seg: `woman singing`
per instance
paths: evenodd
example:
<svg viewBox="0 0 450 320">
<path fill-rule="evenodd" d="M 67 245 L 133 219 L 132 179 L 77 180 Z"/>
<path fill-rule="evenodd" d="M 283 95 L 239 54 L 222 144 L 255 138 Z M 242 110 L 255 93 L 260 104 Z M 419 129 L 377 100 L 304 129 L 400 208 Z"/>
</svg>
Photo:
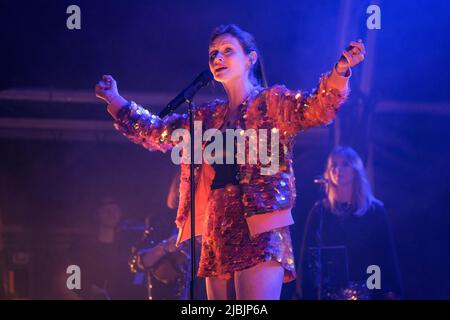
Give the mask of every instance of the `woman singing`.
<svg viewBox="0 0 450 320">
<path fill-rule="evenodd" d="M 289 90 L 281 85 L 267 87 L 260 55 L 253 36 L 234 25 L 221 25 L 213 31 L 209 45 L 209 67 L 215 79 L 223 85 L 227 96 L 226 101 L 214 100 L 195 108 L 194 119 L 201 122 L 203 131 L 214 128 L 225 134 L 227 129 L 265 129 L 279 134 L 279 149 L 270 151 L 278 156 L 278 170 L 272 174 L 261 174 L 264 165 L 259 157 L 257 162 L 214 164 L 203 163 L 195 168 L 196 235 L 202 235 L 202 248 L 198 276 L 205 277 L 208 299 L 279 299 L 283 282 L 295 280 L 295 269 L 289 227 L 293 222 L 291 212 L 296 196 L 294 175 L 292 168 L 292 141 L 297 133 L 310 127 L 329 124 L 334 118 L 337 110 L 347 97 L 350 68 L 364 60 L 365 49 L 361 41 L 353 42 L 330 72 L 322 76 L 317 89 L 310 93 Z M 106 74 L 96 86 L 96 96 L 108 102 L 108 111 L 115 120 L 115 127 L 132 141 L 150 150 L 168 151 L 178 143 L 170 138 L 172 133 L 177 128 L 188 128 L 189 122 L 186 114 L 174 114 L 161 119 L 132 101 L 128 101 L 119 95 L 116 81 Z M 180 198 L 176 221 L 179 230 L 178 243 L 190 238 L 190 221 L 189 164 L 181 163 Z M 210 140 L 202 143 L 203 150 L 209 146 Z M 245 146 L 245 152 L 254 151 Z M 235 159 L 240 155 L 234 153 Z"/>
</svg>

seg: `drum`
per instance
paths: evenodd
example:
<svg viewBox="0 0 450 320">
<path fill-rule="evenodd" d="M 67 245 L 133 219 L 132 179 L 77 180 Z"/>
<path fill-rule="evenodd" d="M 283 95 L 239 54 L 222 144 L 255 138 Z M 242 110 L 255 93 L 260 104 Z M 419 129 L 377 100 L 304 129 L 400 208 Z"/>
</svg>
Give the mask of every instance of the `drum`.
<svg viewBox="0 0 450 320">
<path fill-rule="evenodd" d="M 155 265 L 150 268 L 150 272 L 151 271 L 154 278 L 163 283 L 168 284 L 174 281 L 185 274 L 187 272 L 187 268 L 188 258 L 184 252 L 180 250 L 170 253 L 165 254 Z"/>
</svg>

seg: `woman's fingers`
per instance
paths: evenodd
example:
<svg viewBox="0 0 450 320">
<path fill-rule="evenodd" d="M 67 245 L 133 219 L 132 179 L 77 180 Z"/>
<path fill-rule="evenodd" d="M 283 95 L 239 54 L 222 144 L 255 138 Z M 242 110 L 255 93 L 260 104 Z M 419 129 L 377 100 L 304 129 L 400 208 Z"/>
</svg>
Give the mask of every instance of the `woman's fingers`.
<svg viewBox="0 0 450 320">
<path fill-rule="evenodd" d="M 363 45 L 362 40 L 357 40 L 359 41 L 352 41 L 347 49 L 342 52 L 343 59 L 342 56 L 339 61 L 339 66 L 341 69 L 349 67 L 353 67 L 358 64 L 364 60 L 366 51 L 365 50 L 364 43 Z"/>
<path fill-rule="evenodd" d="M 363 61 L 365 57 L 364 54 L 361 54 L 356 57 L 356 58 L 358 61 L 358 63 Z"/>
<path fill-rule="evenodd" d="M 99 91 L 103 91 L 107 88 L 106 87 L 102 82 L 100 82 L 96 84 L 95 89 Z"/>
<path fill-rule="evenodd" d="M 102 75 L 101 79 L 95 86 L 95 95 L 109 103 L 113 97 L 114 97 L 118 95 L 117 83 L 116 82 L 111 75 Z"/>
<path fill-rule="evenodd" d="M 349 52 L 344 50 L 342 53 L 342 55 L 346 58 L 346 62 L 344 63 L 347 63 L 350 67 L 352 64 L 352 60 L 353 62 L 352 56 Z"/>
<path fill-rule="evenodd" d="M 110 75 L 103 75 L 102 79 L 106 84 L 108 88 L 108 89 L 112 89 L 114 91 L 118 91 L 117 88 L 117 83 L 115 79 Z"/>
<path fill-rule="evenodd" d="M 107 83 L 109 84 L 114 83 L 115 83 L 115 82 L 114 78 L 110 75 L 103 75 L 102 79 Z"/>
<path fill-rule="evenodd" d="M 365 49 L 364 45 L 362 42 L 362 40 L 358 40 L 357 42 L 352 41 L 350 44 L 352 47 L 350 54 L 351 54 L 352 58 L 351 64 L 350 62 L 351 67 L 358 64 L 364 60 L 366 52 Z"/>
<path fill-rule="evenodd" d="M 363 43 L 359 42 L 351 42 L 350 45 L 355 48 L 359 51 L 359 53 L 364 55 L 365 53 L 365 48 Z"/>
<path fill-rule="evenodd" d="M 358 51 L 357 53 L 353 53 L 353 54 L 347 51 L 344 51 L 343 54 L 347 60 L 350 67 L 352 67 L 358 64 L 363 61 L 365 57 L 364 54 L 363 54 Z"/>
<path fill-rule="evenodd" d="M 98 82 L 97 86 L 103 90 L 107 90 L 109 86 L 110 85 L 106 83 L 106 82 L 102 80 Z"/>
<path fill-rule="evenodd" d="M 98 97 L 105 97 L 106 93 L 106 91 L 110 89 L 110 85 L 105 82 L 106 81 L 100 80 L 95 86 L 95 92 Z"/>
</svg>

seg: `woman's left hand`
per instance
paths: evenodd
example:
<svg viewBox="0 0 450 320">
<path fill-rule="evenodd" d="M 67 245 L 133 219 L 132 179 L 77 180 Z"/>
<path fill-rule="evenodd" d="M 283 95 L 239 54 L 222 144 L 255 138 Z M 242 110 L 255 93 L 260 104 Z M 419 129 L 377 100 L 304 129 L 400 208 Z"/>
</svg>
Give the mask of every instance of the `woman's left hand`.
<svg viewBox="0 0 450 320">
<path fill-rule="evenodd" d="M 357 65 L 364 60 L 364 57 L 366 53 L 364 44 L 361 39 L 356 42 L 352 41 L 347 49 L 343 51 L 341 57 L 336 65 L 336 70 L 341 74 L 345 74 L 349 68 L 353 67 Z"/>
</svg>

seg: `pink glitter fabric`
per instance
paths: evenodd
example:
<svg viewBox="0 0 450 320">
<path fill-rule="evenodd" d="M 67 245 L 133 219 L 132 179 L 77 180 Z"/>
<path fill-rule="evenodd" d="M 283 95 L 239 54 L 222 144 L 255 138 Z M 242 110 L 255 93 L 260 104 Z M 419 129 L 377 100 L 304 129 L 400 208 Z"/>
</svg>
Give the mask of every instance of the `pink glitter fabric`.
<svg viewBox="0 0 450 320">
<path fill-rule="evenodd" d="M 251 238 L 246 219 L 256 215 L 261 216 L 282 210 L 292 209 L 296 200 L 295 180 L 292 163 L 294 137 L 302 131 L 315 126 L 326 125 L 332 122 L 338 110 L 349 94 L 348 77 L 340 77 L 333 71 L 321 77 L 318 87 L 309 92 L 288 89 L 284 86 L 277 85 L 255 92 L 246 104 L 240 107 L 239 127 L 243 129 L 264 129 L 279 133 L 280 148 L 269 151 L 279 155 L 279 170 L 273 174 L 267 175 L 261 174 L 261 170 L 265 165 L 258 160 L 257 164 L 247 163 L 238 165 L 238 174 L 239 186 L 210 190 L 208 186 L 203 188 L 202 208 L 208 207 L 201 212 L 207 217 L 203 225 L 203 245 L 199 271 L 199 276 L 229 279 L 234 272 L 246 269 L 265 261 L 277 260 L 285 270 L 284 282 L 295 279 L 295 273 L 289 227 L 276 228 Z M 189 127 L 187 114 L 174 114 L 162 119 L 132 101 L 120 110 L 114 126 L 130 140 L 143 146 L 149 150 L 167 152 L 178 143 L 170 138 L 176 129 Z M 194 119 L 202 122 L 202 134 L 209 129 L 221 129 L 226 119 L 227 105 L 224 101 L 214 100 L 195 108 Z M 175 222 L 182 236 L 189 217 L 191 199 L 189 189 L 190 168 L 188 164 L 181 164 L 180 191 L 179 206 Z M 195 165 L 194 178 L 196 186 L 207 184 L 205 179 L 201 179 L 204 165 Z M 246 143 L 245 157 L 255 151 Z M 206 147 L 203 142 L 202 151 Z"/>
<path fill-rule="evenodd" d="M 279 159 L 279 171 L 272 175 L 261 175 L 261 168 L 265 166 L 259 160 L 257 164 L 246 163 L 238 166 L 239 183 L 242 191 L 242 200 L 244 204 L 244 214 L 246 218 L 285 209 L 291 209 L 294 205 L 296 196 L 294 172 L 292 166 L 292 153 L 294 138 L 300 131 L 316 126 L 329 124 L 335 118 L 336 112 L 348 96 L 349 88 L 343 84 L 347 82 L 348 78 L 341 79 L 332 72 L 321 77 L 318 87 L 309 93 L 296 90 L 289 90 L 284 86 L 276 85 L 257 92 L 245 106 L 241 107 L 241 117 L 240 122 L 243 129 L 258 129 L 278 130 L 280 142 Z M 188 118 L 186 114 L 174 114 L 162 119 L 132 101 L 129 106 L 123 107 L 114 126 L 130 140 L 143 146 L 149 150 L 166 152 L 172 149 L 177 143 L 170 139 L 174 130 L 181 128 L 188 129 Z M 208 128 L 220 129 L 224 123 L 227 107 L 225 102 L 218 100 L 213 100 L 196 108 L 194 119 L 202 122 L 202 135 Z M 181 164 L 180 193 L 180 198 L 176 221 L 178 227 L 183 228 L 189 213 L 190 203 L 189 182 L 190 170 L 188 164 Z M 247 160 L 250 150 L 247 144 L 245 153 Z M 196 182 L 200 167 L 195 172 Z"/>
<path fill-rule="evenodd" d="M 227 280 L 232 278 L 234 272 L 250 268 L 262 262 L 273 260 L 278 261 L 285 270 L 283 282 L 289 282 L 295 279 L 295 267 L 289 227 L 279 228 L 251 237 L 246 222 L 241 201 L 241 192 L 239 186 L 229 185 L 224 188 L 211 191 L 206 211 L 206 217 L 202 242 L 202 247 L 198 277 L 216 277 Z"/>
</svg>

